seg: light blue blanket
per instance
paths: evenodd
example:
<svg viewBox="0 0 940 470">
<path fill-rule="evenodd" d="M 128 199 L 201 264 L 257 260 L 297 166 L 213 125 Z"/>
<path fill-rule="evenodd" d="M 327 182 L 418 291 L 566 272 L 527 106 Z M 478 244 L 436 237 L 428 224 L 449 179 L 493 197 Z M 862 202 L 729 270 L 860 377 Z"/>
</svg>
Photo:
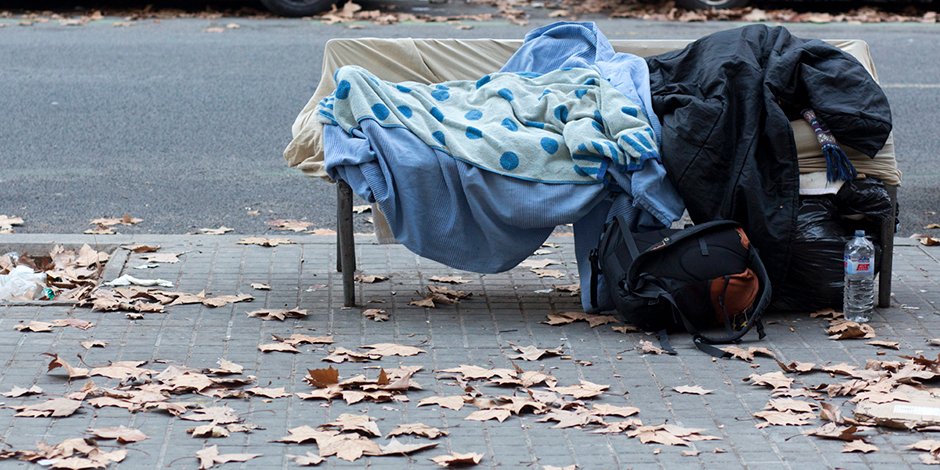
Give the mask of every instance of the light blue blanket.
<svg viewBox="0 0 940 470">
<path fill-rule="evenodd" d="M 552 184 L 513 178 L 467 163 L 428 145 L 408 129 L 383 127 L 374 119 L 366 119 L 349 132 L 335 125 L 324 126 L 325 167 L 331 177 L 346 180 L 360 197 L 380 205 L 396 238 L 416 254 L 462 270 L 486 273 L 501 272 L 511 268 L 530 255 L 548 237 L 557 225 L 574 223 L 577 263 L 582 283 L 582 305 L 590 311 L 588 251 L 595 246 L 604 223 L 614 214 L 624 214 L 638 230 L 664 227 L 680 217 L 684 206 L 668 180 L 658 158 L 647 159 L 640 169 L 608 168 L 606 184 Z M 507 63 L 502 71 L 547 73 L 569 65 L 582 68 L 597 65 L 601 75 L 632 101 L 641 104 L 655 129 L 658 122 L 648 107 L 649 86 L 644 74 L 648 73 L 643 59 L 627 54 L 616 54 L 593 23 L 558 23 L 531 31 L 522 47 Z M 612 305 L 602 284 L 599 311 Z"/>
<path fill-rule="evenodd" d="M 645 160 L 658 158 L 656 140 L 644 111 L 613 87 L 595 70 L 587 68 L 565 68 L 543 74 L 521 73 L 493 73 L 474 81 L 454 81 L 431 85 L 410 82 L 398 83 L 385 82 L 359 66 L 345 66 L 334 73 L 338 89 L 320 103 L 318 110 L 321 123 L 338 125 L 349 133 L 365 120 L 372 120 L 384 128 L 404 128 L 416 135 L 424 144 L 460 160 L 498 174 L 537 182 L 591 184 L 605 181 L 607 169 L 612 166 L 622 172 L 641 168 Z"/>
</svg>

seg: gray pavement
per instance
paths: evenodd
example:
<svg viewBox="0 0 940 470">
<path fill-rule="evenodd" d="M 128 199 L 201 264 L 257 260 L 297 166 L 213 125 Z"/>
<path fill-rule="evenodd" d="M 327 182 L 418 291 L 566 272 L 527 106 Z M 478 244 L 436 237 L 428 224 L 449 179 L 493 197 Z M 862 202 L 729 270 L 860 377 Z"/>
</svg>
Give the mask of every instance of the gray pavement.
<svg viewBox="0 0 940 470">
<path fill-rule="evenodd" d="M 357 247 L 361 273 L 390 275 L 388 282 L 357 284 L 359 303 L 390 312 L 389 322 L 373 322 L 360 315 L 362 308 L 343 309 L 339 274 L 335 272 L 335 240 L 328 236 L 289 236 L 298 243 L 271 248 L 237 245 L 238 237 L 136 235 L 115 237 L 16 234 L 2 237 L 2 248 L 19 247 L 35 251 L 51 242 L 112 246 L 133 242 L 162 244 L 162 251 L 186 251 L 179 262 L 141 272 L 139 255 L 119 249 L 106 268 L 106 280 L 123 274 L 172 280 L 180 291 L 219 294 L 251 293 L 256 300 L 214 308 L 184 304 L 131 321 L 118 311 L 105 313 L 72 306 L 0 305 L 0 391 L 37 384 L 46 391 L 43 396 L 1 399 L 9 406 L 35 403 L 81 389 L 85 380 L 67 381 L 59 370 L 46 374 L 47 352 L 56 353 L 74 365 L 102 366 L 110 361 L 141 360 L 157 372 L 171 365 L 213 368 L 220 357 L 242 364 L 260 387 L 284 387 L 289 394 L 313 390 L 302 381 L 307 369 L 326 367 L 327 346 L 302 345 L 300 354 L 258 352 L 257 345 L 291 333 L 334 336 L 334 346 L 355 349 L 362 345 L 386 342 L 417 346 L 428 352 L 411 357 L 386 357 L 378 362 L 337 364 L 341 378 L 376 374 L 374 367 L 424 366 L 413 378 L 424 389 L 407 392 L 410 402 L 366 403 L 304 401 L 295 396 L 271 399 L 217 399 L 188 393 L 171 398 L 209 406 L 225 404 L 262 429 L 213 439 L 193 438 L 184 431 L 199 424 L 156 412 L 131 412 L 118 408 L 94 408 L 87 403 L 74 415 L 61 418 L 15 418 L 13 409 L 0 409 L 0 450 L 34 448 L 38 440 L 50 443 L 85 435 L 86 428 L 123 425 L 143 430 L 150 438 L 127 446 L 99 440 L 108 449 L 122 447 L 130 450 L 121 468 L 197 468 L 195 453 L 206 446 L 219 445 L 221 453 L 262 453 L 251 462 L 225 464 L 221 468 L 295 468 L 286 455 L 317 451 L 317 445 L 271 443 L 295 426 L 324 424 L 344 413 L 369 414 L 384 434 L 400 423 L 421 422 L 450 432 L 435 449 L 405 457 L 370 457 L 350 463 L 331 456 L 319 468 L 433 468 L 428 458 L 453 451 L 485 453 L 480 468 L 535 468 L 574 465 L 581 469 L 640 468 L 905 468 L 918 466 L 920 454 L 904 447 L 930 435 L 879 428 L 865 432 L 867 441 L 880 449 L 870 454 L 841 453 L 842 442 L 800 435 L 806 427 L 778 426 L 757 429 L 752 414 L 767 404 L 771 390 L 741 381 L 750 374 L 778 371 L 772 359 L 757 358 L 753 365 L 739 360 L 715 360 L 695 350 L 686 336 L 674 335 L 678 356 L 643 355 L 635 348 L 646 335 L 616 333 L 607 324 L 592 329 L 584 322 L 552 327 L 541 323 L 550 312 L 580 311 L 577 299 L 566 294 L 536 292 L 577 281 L 571 236 L 552 237 L 560 246 L 544 257 L 560 260 L 563 279 L 540 278 L 522 267 L 496 276 L 461 273 L 409 253 L 401 246 L 379 246 L 362 236 Z M 573 385 L 582 379 L 611 386 L 602 396 L 585 402 L 638 407 L 644 425 L 668 423 L 697 428 L 721 439 L 692 443 L 698 456 L 682 456 L 685 447 L 645 444 L 621 434 L 593 434 L 587 429 L 554 429 L 534 414 L 513 415 L 504 422 L 464 420 L 474 406 L 457 411 L 416 404 L 424 397 L 463 394 L 459 384 L 434 371 L 466 364 L 510 369 L 514 363 L 527 370 L 542 370 L 557 377 L 560 386 Z M 765 341 L 745 344 L 771 348 L 782 361 L 810 361 L 820 365 L 843 362 L 863 367 L 867 359 L 891 359 L 918 351 L 931 358 L 939 350 L 924 340 L 940 336 L 940 250 L 897 240 L 892 308 L 879 310 L 872 323 L 880 339 L 900 342 L 900 351 L 886 351 L 859 341 L 832 341 L 824 333 L 825 321 L 802 315 L 771 315 Z M 474 294 L 458 304 L 429 309 L 409 305 L 430 282 L 428 277 L 455 273 L 473 282 L 454 287 Z M 24 333 L 13 330 L 19 322 L 67 317 L 93 321 L 92 329 L 58 328 L 52 333 Z M 531 362 L 511 361 L 512 344 L 563 348 L 565 355 Z M 278 322 L 249 318 L 245 313 L 258 308 L 307 308 L 309 317 Z M 472 382 L 483 395 L 522 395 L 521 390 L 495 387 Z M 796 376 L 799 386 L 836 381 L 827 373 Z M 698 385 L 715 392 L 702 396 L 675 393 L 673 386 Z M 106 348 L 83 349 L 78 342 L 89 339 L 108 341 Z M 32 464 L 6 459 L 2 468 L 25 468 Z M 851 417 L 851 406 L 837 398 L 829 400 Z M 117 386 L 117 381 L 95 376 L 97 386 Z M 254 281 L 271 284 L 271 291 L 252 290 Z M 426 442 L 420 438 L 404 437 L 409 442 Z"/>
</svg>

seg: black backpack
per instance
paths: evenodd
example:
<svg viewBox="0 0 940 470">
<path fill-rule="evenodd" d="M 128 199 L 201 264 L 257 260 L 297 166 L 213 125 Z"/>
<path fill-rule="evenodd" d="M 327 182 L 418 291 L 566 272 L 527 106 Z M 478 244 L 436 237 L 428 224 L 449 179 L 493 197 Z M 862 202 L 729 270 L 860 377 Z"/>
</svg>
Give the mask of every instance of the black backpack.
<svg viewBox="0 0 940 470">
<path fill-rule="evenodd" d="M 769 278 L 757 252 L 738 223 L 724 220 L 705 223 L 682 229 L 666 229 L 634 234 L 621 215 L 607 224 L 596 249 L 592 251 L 591 302 L 597 309 L 597 282 L 599 274 L 603 274 L 619 317 L 629 323 L 658 334 L 662 348 L 672 354 L 676 353 L 668 342 L 667 330 L 683 328 L 693 335 L 695 344 L 699 349 L 715 356 L 726 356 L 726 352 L 709 345 L 737 342 L 754 326 L 761 339 L 765 336 L 760 317 L 770 301 L 771 289 Z M 724 334 L 706 336 L 702 330 L 723 326 Z"/>
</svg>

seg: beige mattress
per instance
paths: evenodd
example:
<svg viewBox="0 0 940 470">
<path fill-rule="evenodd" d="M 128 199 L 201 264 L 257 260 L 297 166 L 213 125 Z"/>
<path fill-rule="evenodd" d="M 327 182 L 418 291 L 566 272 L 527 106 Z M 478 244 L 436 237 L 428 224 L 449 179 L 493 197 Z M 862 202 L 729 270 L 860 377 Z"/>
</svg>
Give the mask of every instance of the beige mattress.
<svg viewBox="0 0 940 470">
<path fill-rule="evenodd" d="M 285 150 L 284 155 L 289 165 L 299 169 L 310 176 L 327 178 L 323 167 L 322 128 L 315 115 L 315 109 L 318 102 L 334 90 L 333 72 L 343 65 L 360 65 L 383 79 L 394 82 L 409 81 L 433 83 L 455 80 L 473 80 L 499 69 L 521 44 L 521 40 L 473 39 L 421 39 L 403 38 L 395 39 L 363 38 L 359 39 L 332 39 L 325 46 L 322 73 L 317 90 L 294 122 L 292 129 L 293 138 Z M 884 147 L 873 160 L 847 147 L 843 147 L 860 173 L 880 178 L 890 184 L 900 184 L 900 174 L 896 164 L 892 134 Z M 803 121 L 791 122 L 796 140 L 801 174 L 826 170 L 825 160 L 810 126 Z M 612 40 L 612 44 L 617 51 L 631 53 L 641 56 L 655 55 L 684 47 L 690 40 Z M 833 40 L 827 41 L 855 56 L 877 80 L 877 74 L 867 43 L 861 40 Z"/>
</svg>

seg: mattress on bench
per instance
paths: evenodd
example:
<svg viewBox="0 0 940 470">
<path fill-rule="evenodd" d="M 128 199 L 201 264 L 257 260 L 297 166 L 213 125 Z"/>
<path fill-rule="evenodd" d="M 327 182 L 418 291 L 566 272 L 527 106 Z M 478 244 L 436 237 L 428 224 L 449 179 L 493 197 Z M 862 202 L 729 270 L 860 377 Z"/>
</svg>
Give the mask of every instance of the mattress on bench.
<svg viewBox="0 0 940 470">
<path fill-rule="evenodd" d="M 385 80 L 394 82 L 411 81 L 423 83 L 435 83 L 456 80 L 474 80 L 484 75 L 498 70 L 521 45 L 522 40 L 470 39 L 361 38 L 357 39 L 331 39 L 325 46 L 321 78 L 314 94 L 295 120 L 292 129 L 293 138 L 283 153 L 289 165 L 311 176 L 327 178 L 323 165 L 322 128 L 315 115 L 315 108 L 319 101 L 335 89 L 333 72 L 344 65 L 359 65 Z M 873 160 L 846 146 L 843 147 L 860 173 L 880 178 L 889 184 L 900 185 L 901 175 L 896 163 L 892 132 L 883 148 Z M 825 171 L 826 164 L 812 130 L 803 120 L 791 122 L 796 142 L 801 173 Z M 685 47 L 692 40 L 611 40 L 615 50 L 642 56 L 656 55 Z M 878 77 L 867 42 L 860 40 L 827 40 L 832 44 L 856 57 L 877 81 Z"/>
</svg>

